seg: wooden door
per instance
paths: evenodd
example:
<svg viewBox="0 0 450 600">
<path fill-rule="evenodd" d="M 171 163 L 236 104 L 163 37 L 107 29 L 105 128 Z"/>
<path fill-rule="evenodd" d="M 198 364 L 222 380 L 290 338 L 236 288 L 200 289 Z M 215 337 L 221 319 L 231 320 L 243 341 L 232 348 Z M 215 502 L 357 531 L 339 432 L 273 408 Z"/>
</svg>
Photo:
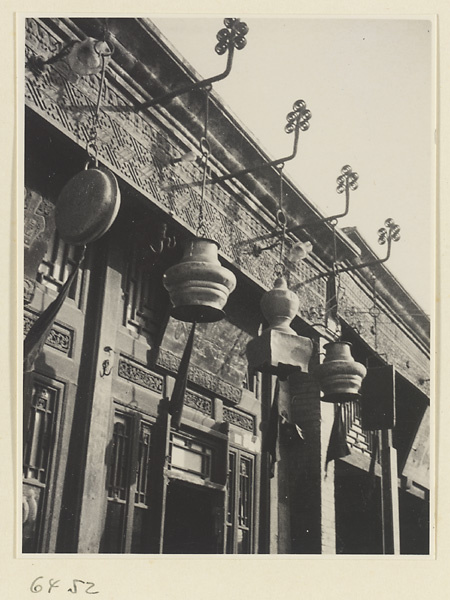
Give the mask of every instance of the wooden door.
<svg viewBox="0 0 450 600">
<path fill-rule="evenodd" d="M 150 499 L 152 495 L 152 483 L 155 479 L 152 469 L 157 462 L 155 455 L 159 447 L 160 429 L 155 435 L 155 428 L 160 419 L 161 403 L 166 394 L 166 377 L 151 367 L 152 356 L 169 307 L 162 284 L 163 265 L 158 262 L 159 255 L 150 248 L 153 226 L 150 218 L 142 215 L 139 228 L 136 224 L 136 207 L 125 204 L 115 225 L 105 237 L 104 246 L 105 260 L 104 283 L 98 318 L 98 335 L 95 374 L 91 383 L 91 404 L 82 497 L 80 501 L 80 516 L 77 552 L 149 552 L 155 535 L 150 526 Z"/>
<path fill-rule="evenodd" d="M 83 344 L 86 309 L 86 292 L 89 282 L 92 253 L 88 253 L 69 294 L 54 323 L 41 354 L 36 361 L 33 372 L 24 377 L 24 407 L 23 508 L 23 552 L 51 552 L 55 550 L 67 458 L 67 445 L 63 442 L 69 439 L 78 384 L 79 368 Z M 62 285 L 69 275 L 80 250 L 63 243 L 53 231 L 37 274 L 37 282 L 33 282 L 33 293 L 24 307 L 24 331 L 25 335 L 42 311 L 53 301 Z M 37 210 L 44 211 L 48 204 L 45 198 L 33 192 L 34 201 L 38 200 Z"/>
</svg>

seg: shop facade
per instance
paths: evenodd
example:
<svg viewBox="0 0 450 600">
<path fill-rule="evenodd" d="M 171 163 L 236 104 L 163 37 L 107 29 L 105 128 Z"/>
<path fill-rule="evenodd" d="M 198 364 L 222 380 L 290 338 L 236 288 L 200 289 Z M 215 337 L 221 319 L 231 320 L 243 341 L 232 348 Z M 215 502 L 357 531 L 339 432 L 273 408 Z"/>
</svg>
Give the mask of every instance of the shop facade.
<svg viewBox="0 0 450 600">
<path fill-rule="evenodd" d="M 386 527 L 398 537 L 395 548 L 404 555 L 429 553 L 430 493 L 430 352 L 429 319 L 383 264 L 342 273 L 339 281 L 340 303 L 335 307 L 336 282 L 316 275 L 331 268 L 336 250 L 340 263 L 350 267 L 377 259 L 356 229 L 334 230 L 289 179 L 284 179 L 285 209 L 289 223 L 315 223 L 286 239 L 287 248 L 310 241 L 314 250 L 300 262 L 287 261 L 289 284 L 300 298 L 300 308 L 292 324 L 293 332 L 312 341 L 310 372 L 322 361 L 324 345 L 332 339 L 333 327 L 342 329 L 342 339 L 352 344 L 353 357 L 370 371 L 389 366 L 395 369 L 395 424 L 384 447 L 381 433 L 362 430 L 360 402 L 346 403 L 342 410 L 350 456 L 325 463 L 336 408 L 322 401 L 318 383 L 309 373 L 295 372 L 277 384 L 275 375 L 248 368 L 246 346 L 262 331 L 261 295 L 273 286 L 279 250 L 254 251 L 254 244 L 275 229 L 279 175 L 275 166 L 209 187 L 203 207 L 209 235 L 220 244 L 219 259 L 237 277 L 237 287 L 227 301 L 224 320 L 197 325 L 180 428 L 171 427 L 168 408 L 191 325 L 171 317 L 171 304 L 162 275 L 181 258 L 184 243 L 195 235 L 201 203 L 199 186 L 188 185 L 202 180 L 202 161 L 184 162 L 187 152 L 201 157 L 198 145 L 204 131 L 205 89 L 194 90 L 158 107 L 136 110 L 136 105 L 197 80 L 191 68 L 164 43 L 156 27 L 147 19 L 109 19 L 108 28 L 114 47 L 103 84 L 100 75 L 76 76 L 64 56 L 39 71 L 25 68 L 24 333 L 55 298 L 80 257 L 81 248 L 62 241 L 55 225 L 55 205 L 63 185 L 86 166 L 90 124 L 100 85 L 104 85 L 98 132 L 98 161 L 113 172 L 120 186 L 121 208 L 109 232 L 88 246 L 81 266 L 32 371 L 24 376 L 23 553 L 380 554 L 386 551 Z M 268 161 L 260 147 L 209 90 L 210 178 Z M 40 55 L 46 59 L 71 41 L 104 35 L 102 19 L 26 18 L 26 60 Z M 387 448 L 395 463 L 398 512 L 390 529 L 382 496 L 392 472 L 383 479 L 380 448 Z M 278 394 L 276 453 L 268 451 L 274 394 Z M 372 395 L 383 394 L 372 377 Z"/>
</svg>

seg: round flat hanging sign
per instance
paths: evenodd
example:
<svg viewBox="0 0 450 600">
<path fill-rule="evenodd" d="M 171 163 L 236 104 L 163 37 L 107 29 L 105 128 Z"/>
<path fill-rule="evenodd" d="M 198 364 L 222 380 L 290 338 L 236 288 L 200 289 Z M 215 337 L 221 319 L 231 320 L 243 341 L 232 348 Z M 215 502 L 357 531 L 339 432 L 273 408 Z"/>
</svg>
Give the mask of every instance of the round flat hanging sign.
<svg viewBox="0 0 450 600">
<path fill-rule="evenodd" d="M 120 190 L 116 178 L 111 171 L 103 167 L 97 167 L 88 168 L 88 164 L 86 169 L 72 177 L 60 193 L 56 206 L 55 215 L 56 227 L 61 238 L 68 243 L 78 245 L 83 245 L 97 240 L 109 230 L 117 215 L 120 205 Z"/>
</svg>

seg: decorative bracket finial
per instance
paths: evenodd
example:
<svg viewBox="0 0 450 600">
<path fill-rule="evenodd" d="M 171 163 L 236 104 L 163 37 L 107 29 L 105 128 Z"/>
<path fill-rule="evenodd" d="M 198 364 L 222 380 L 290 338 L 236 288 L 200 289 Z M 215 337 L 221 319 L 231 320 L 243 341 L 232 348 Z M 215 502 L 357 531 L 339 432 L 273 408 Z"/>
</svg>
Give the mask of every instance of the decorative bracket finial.
<svg viewBox="0 0 450 600">
<path fill-rule="evenodd" d="M 165 103 L 180 95 L 199 89 L 207 87 L 226 78 L 231 71 L 235 49 L 240 50 L 246 46 L 247 41 L 245 37 L 249 30 L 248 25 L 237 18 L 226 18 L 224 21 L 225 28 L 221 29 L 216 35 L 218 42 L 215 47 L 215 50 L 218 55 L 222 55 L 228 52 L 228 57 L 225 70 L 219 74 L 198 82 L 193 83 L 148 101 L 135 105 L 135 110 L 138 111 Z"/>
<path fill-rule="evenodd" d="M 312 116 L 311 111 L 307 108 L 304 100 L 298 100 L 293 104 L 293 109 L 286 117 L 287 123 L 285 127 L 285 132 L 289 134 L 293 132 L 295 133 L 292 153 L 288 156 L 270 161 L 245 169 L 229 174 L 212 178 L 209 183 L 216 184 L 248 174 L 265 167 L 283 164 L 295 158 L 297 154 L 299 135 L 300 130 L 307 131 L 310 126 L 310 120 Z"/>
<path fill-rule="evenodd" d="M 400 241 L 400 226 L 395 223 L 393 219 L 390 218 L 385 221 L 385 227 L 378 229 L 378 241 L 380 245 L 388 244 L 386 256 L 384 258 L 371 261 L 361 264 L 343 267 L 334 266 L 333 270 L 320 273 L 313 277 L 305 281 L 298 284 L 294 289 L 298 289 L 307 284 L 322 278 L 337 275 L 344 272 L 352 272 L 384 263 L 390 258 L 392 242 Z"/>
<path fill-rule="evenodd" d="M 276 229 L 271 233 L 260 237 L 257 241 L 268 240 L 275 237 L 280 237 L 289 233 L 297 233 L 307 228 L 323 223 L 329 222 L 336 226 L 338 219 L 344 217 L 348 214 L 349 210 L 350 196 L 350 190 L 355 191 L 358 187 L 358 183 L 359 175 L 352 170 L 351 166 L 345 165 L 341 170 L 341 175 L 336 179 L 337 185 L 336 192 L 341 195 L 345 190 L 346 198 L 346 202 L 344 211 L 338 214 L 327 217 L 307 223 L 293 226 L 289 228 L 282 228 Z M 276 242 L 262 248 L 259 244 L 255 243 L 253 250 L 254 255 L 258 256 L 264 251 L 272 248 L 279 242 Z M 288 132 L 292 131 L 292 121 L 289 122 L 290 117 L 293 113 L 288 114 L 288 123 L 285 128 Z"/>
</svg>

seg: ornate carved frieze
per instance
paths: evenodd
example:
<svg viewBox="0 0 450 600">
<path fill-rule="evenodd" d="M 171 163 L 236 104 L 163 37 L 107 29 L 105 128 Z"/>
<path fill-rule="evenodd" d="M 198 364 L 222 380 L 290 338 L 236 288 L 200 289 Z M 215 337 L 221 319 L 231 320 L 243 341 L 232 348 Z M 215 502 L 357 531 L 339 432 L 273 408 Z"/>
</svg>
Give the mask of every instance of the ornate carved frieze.
<svg viewBox="0 0 450 600">
<path fill-rule="evenodd" d="M 353 328 L 357 331 L 361 338 L 373 348 L 391 364 L 406 378 L 421 389 L 424 393 L 429 394 L 429 359 L 401 326 L 394 321 L 385 310 L 373 312 L 373 300 L 366 294 L 348 274 L 342 274 L 342 282 L 345 292 L 341 297 L 339 308 L 340 317 Z"/>
<path fill-rule="evenodd" d="M 99 159 L 109 164 L 111 168 L 159 206 L 173 215 L 192 231 L 196 229 L 200 204 L 199 186 L 189 184 L 201 180 L 200 168 L 197 164 L 173 165 L 169 161 L 180 154 L 180 150 L 167 134 L 162 132 L 157 123 L 150 122 L 150 116 L 123 110 L 101 110 L 98 137 Z M 279 259 L 277 250 L 265 252 L 256 258 L 251 251 L 254 239 L 270 232 L 268 226 L 238 198 L 218 186 L 209 186 L 206 199 L 205 212 L 210 233 L 221 244 L 221 250 L 227 258 L 260 282 L 268 290 L 273 284 L 275 266 Z M 88 116 L 93 107 L 98 93 L 99 77 L 81 78 L 75 82 L 68 80 L 66 65 L 61 62 L 47 68 L 38 78 L 30 70 L 26 71 L 26 104 L 32 108 L 84 147 L 89 135 Z M 56 49 L 61 42 L 39 19 L 27 19 L 27 52 L 47 56 L 50 48 Z M 314 305 L 325 300 L 325 283 L 320 280 L 297 290 L 303 304 Z M 315 275 L 317 270 L 304 260 L 300 266 L 292 268 L 290 275 L 292 286 Z M 107 81 L 104 105 L 116 107 L 127 105 L 127 100 L 114 89 L 111 81 Z"/>
<path fill-rule="evenodd" d="M 55 322 L 46 340 L 45 344 L 65 354 L 70 355 L 72 354 L 73 338 L 74 332 L 69 328 Z M 26 311 L 23 318 L 24 322 L 23 328 L 24 336 L 27 334 L 33 324 L 37 320 L 38 315 L 30 311 Z"/>
<path fill-rule="evenodd" d="M 163 377 L 149 370 L 142 365 L 123 356 L 120 356 L 118 367 L 118 373 L 119 377 L 146 388 L 159 394 L 163 394 L 164 386 L 164 382 Z"/>
<path fill-rule="evenodd" d="M 212 416 L 212 400 L 201 395 L 195 393 L 189 390 L 187 390 L 185 394 L 185 405 L 189 407 L 193 408 L 205 414 L 205 415 Z"/>
<path fill-rule="evenodd" d="M 227 407 L 223 407 L 223 419 L 224 421 L 241 428 L 253 433 L 254 431 L 254 417 L 247 415 L 243 413 Z"/>
<path fill-rule="evenodd" d="M 235 404 L 240 402 L 243 390 L 225 381 L 216 375 L 196 366 L 197 365 L 191 364 L 188 373 L 188 380 L 222 397 Z M 177 373 L 180 363 L 180 358 L 168 350 L 161 348 L 158 355 L 157 364 L 162 367 L 174 373 Z"/>
</svg>

